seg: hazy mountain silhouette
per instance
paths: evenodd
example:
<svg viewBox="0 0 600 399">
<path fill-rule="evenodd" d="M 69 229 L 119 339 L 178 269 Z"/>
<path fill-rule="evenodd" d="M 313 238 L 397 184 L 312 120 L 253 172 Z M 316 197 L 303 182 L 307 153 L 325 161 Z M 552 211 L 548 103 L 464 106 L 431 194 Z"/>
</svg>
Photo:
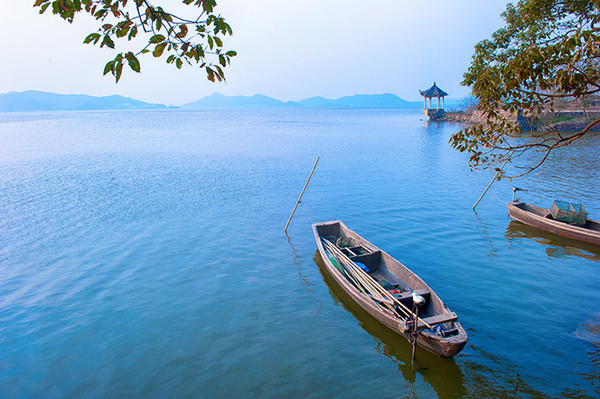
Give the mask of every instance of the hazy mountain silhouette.
<svg viewBox="0 0 600 399">
<path fill-rule="evenodd" d="M 166 108 L 166 105 L 156 104 L 151 104 L 123 96 L 115 95 L 100 97 L 77 94 L 67 95 L 31 90 L 23 92 L 12 92 L 0 94 L 0 111 L 8 112 L 19 111 L 48 111 L 71 110 L 107 110 L 130 109 L 159 109 Z"/>
</svg>

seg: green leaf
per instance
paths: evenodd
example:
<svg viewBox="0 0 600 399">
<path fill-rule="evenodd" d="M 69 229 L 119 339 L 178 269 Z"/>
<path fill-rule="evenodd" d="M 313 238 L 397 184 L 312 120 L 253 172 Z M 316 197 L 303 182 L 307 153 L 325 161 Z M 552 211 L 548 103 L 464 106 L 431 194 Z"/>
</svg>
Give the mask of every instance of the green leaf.
<svg viewBox="0 0 600 399">
<path fill-rule="evenodd" d="M 176 67 L 179 69 L 181 69 L 183 65 L 183 62 L 181 58 L 177 58 L 176 63 Z"/>
<path fill-rule="evenodd" d="M 117 63 L 115 69 L 115 82 L 118 83 L 122 74 L 123 66 L 123 65 L 122 61 L 118 62 Z"/>
<path fill-rule="evenodd" d="M 164 36 L 160 34 L 156 34 L 150 38 L 149 43 L 150 43 L 154 44 L 163 42 L 165 40 L 165 36 Z"/>
<path fill-rule="evenodd" d="M 84 40 L 84 44 L 87 44 L 93 41 L 94 41 L 95 45 L 97 43 L 101 35 L 98 33 L 90 33 Z"/>
<path fill-rule="evenodd" d="M 94 14 L 95 19 L 99 20 L 100 19 L 104 17 L 107 13 L 108 11 L 106 9 L 102 9 L 98 11 Z"/>
<path fill-rule="evenodd" d="M 101 43 L 100 47 L 102 47 L 105 45 L 110 48 L 114 49 L 115 47 L 115 45 L 113 41 L 108 34 L 106 35 L 105 35 Z"/>
<path fill-rule="evenodd" d="M 188 33 L 188 27 L 185 25 L 180 25 L 180 32 L 174 36 L 177 38 L 181 38 L 185 37 Z"/>
<path fill-rule="evenodd" d="M 104 75 L 108 74 L 107 73 L 112 71 L 113 69 L 114 64 L 114 60 L 110 60 L 105 66 L 103 74 Z"/>
<path fill-rule="evenodd" d="M 138 73 L 140 73 L 140 63 L 136 56 L 131 52 L 129 52 L 125 54 L 125 58 L 127 59 L 129 65 L 132 70 Z"/>
<path fill-rule="evenodd" d="M 203 10 L 208 13 L 212 12 L 214 7 L 216 6 L 216 1 L 214 0 L 199 0 L 202 4 Z"/>
<path fill-rule="evenodd" d="M 130 29 L 130 26 L 126 24 L 118 24 L 119 28 L 117 29 L 116 34 L 118 38 L 122 38 L 122 37 L 126 36 Z"/>
<path fill-rule="evenodd" d="M 157 58 L 161 56 L 163 53 L 167 44 L 168 43 L 163 43 L 156 45 L 156 46 L 153 52 L 153 56 Z"/>
<path fill-rule="evenodd" d="M 137 36 L 138 30 L 136 26 L 134 25 L 135 26 L 131 27 L 128 37 L 129 42 L 130 41 L 135 37 Z"/>
</svg>

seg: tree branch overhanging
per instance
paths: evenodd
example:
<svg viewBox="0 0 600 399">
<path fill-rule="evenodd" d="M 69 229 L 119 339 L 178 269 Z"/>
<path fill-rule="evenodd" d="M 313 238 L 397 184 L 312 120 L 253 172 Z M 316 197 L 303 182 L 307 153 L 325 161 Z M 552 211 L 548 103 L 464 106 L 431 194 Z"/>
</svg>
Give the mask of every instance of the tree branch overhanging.
<svg viewBox="0 0 600 399">
<path fill-rule="evenodd" d="M 507 24 L 492 35 L 492 39 L 484 40 L 476 45 L 472 63 L 465 75 L 463 84 L 471 87 L 478 104 L 478 111 L 485 121 L 463 129 L 452 136 L 450 142 L 455 149 L 469 154 L 469 164 L 472 169 L 483 168 L 493 168 L 507 160 L 525 159 L 524 155 L 531 151 L 542 151 L 542 159 L 531 165 L 515 165 L 525 171 L 517 176 L 507 176 L 502 173 L 502 177 L 520 177 L 537 169 L 545 162 L 554 150 L 568 145 L 591 133 L 593 128 L 598 126 L 600 119 L 587 120 L 586 126 L 574 134 L 564 135 L 555 130 L 540 132 L 523 132 L 512 112 L 521 111 L 535 124 L 539 122 L 541 116 L 553 113 L 556 106 L 570 101 L 574 106 L 578 104 L 584 116 L 589 116 L 584 104 L 589 99 L 596 99 L 597 107 L 596 118 L 600 111 L 600 98 L 595 97 L 600 91 L 600 28 L 595 27 L 600 20 L 600 2 L 593 0 L 583 0 L 575 2 L 568 0 L 521 0 L 515 5 L 509 4 L 503 16 Z"/>
<path fill-rule="evenodd" d="M 183 4 L 199 8 L 199 12 L 196 18 L 192 19 L 169 12 L 147 0 L 35 0 L 34 5 L 43 13 L 50 7 L 53 13 L 70 22 L 80 13 L 88 14 L 101 23 L 97 31 L 89 34 L 84 40 L 85 44 L 99 45 L 116 51 L 117 42 L 127 42 L 120 44 L 127 49 L 119 53 L 104 66 L 104 75 L 111 73 L 117 83 L 122 76 L 123 66 L 127 64 L 132 71 L 139 73 L 141 69 L 139 57 L 150 52 L 155 59 L 165 57 L 166 63 L 174 65 L 179 70 L 185 64 L 191 65 L 195 64 L 205 71 L 210 81 L 221 81 L 225 79 L 224 68 L 230 65 L 231 59 L 238 54 L 234 50 L 224 51 L 223 38 L 233 33 L 228 23 L 219 15 L 215 14 L 216 0 L 182 0 Z M 140 36 L 146 36 L 146 43 L 139 45 Z"/>
</svg>

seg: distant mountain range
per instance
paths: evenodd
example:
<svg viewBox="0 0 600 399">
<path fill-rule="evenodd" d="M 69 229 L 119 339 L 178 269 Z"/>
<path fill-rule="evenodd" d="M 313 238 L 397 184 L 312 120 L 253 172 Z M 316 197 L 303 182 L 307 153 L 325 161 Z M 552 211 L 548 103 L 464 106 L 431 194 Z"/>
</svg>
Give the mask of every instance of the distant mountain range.
<svg viewBox="0 0 600 399">
<path fill-rule="evenodd" d="M 359 95 L 348 96 L 337 99 L 327 99 L 323 97 L 313 97 L 298 101 L 291 101 L 285 102 L 259 94 L 252 96 L 226 96 L 218 93 L 214 93 L 197 101 L 182 105 L 181 108 L 186 109 L 217 108 L 247 108 L 251 107 L 256 108 L 260 107 L 264 108 L 277 107 L 333 107 L 356 108 L 414 108 L 422 106 L 422 102 L 412 102 L 406 101 L 393 94 Z"/>
<path fill-rule="evenodd" d="M 113 110 L 136 109 L 162 109 L 171 108 L 194 109 L 229 108 L 263 108 L 286 107 L 330 107 L 353 108 L 418 108 L 422 106 L 422 101 L 411 102 L 404 100 L 393 94 L 357 95 L 342 97 L 338 99 L 328 99 L 321 97 L 313 97 L 298 101 L 291 101 L 285 102 L 260 94 L 252 96 L 227 96 L 217 93 L 183 105 L 179 107 L 170 107 L 160 104 L 152 104 L 130 98 L 117 95 L 100 97 L 77 94 L 78 95 L 66 95 L 31 90 L 23 92 L 12 92 L 0 94 L 0 112 L 45 111 L 74 110 Z M 447 107 L 456 101 L 446 101 Z"/>
<path fill-rule="evenodd" d="M 161 109 L 168 108 L 164 105 L 158 104 L 151 104 L 130 98 L 117 95 L 98 97 L 79 94 L 73 95 L 65 95 L 31 90 L 23 92 L 11 92 L 0 95 L 0 111 L 7 112 L 38 111 L 82 110 L 107 110 L 130 109 Z"/>
</svg>

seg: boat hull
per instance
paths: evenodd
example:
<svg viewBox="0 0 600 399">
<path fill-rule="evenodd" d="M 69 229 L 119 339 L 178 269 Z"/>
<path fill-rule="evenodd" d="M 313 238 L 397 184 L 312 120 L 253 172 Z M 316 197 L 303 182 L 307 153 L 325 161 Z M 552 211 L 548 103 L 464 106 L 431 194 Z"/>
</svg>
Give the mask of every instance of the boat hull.
<svg viewBox="0 0 600 399">
<path fill-rule="evenodd" d="M 549 218 L 550 212 L 549 210 L 521 202 L 506 203 L 507 205 L 510 217 L 515 220 L 524 224 L 567 238 L 584 242 L 595 245 L 600 246 L 600 223 L 593 220 L 587 219 L 586 227 L 581 227 L 569 224 Z"/>
<path fill-rule="evenodd" d="M 328 273 L 334 280 L 349 296 L 352 300 L 382 324 L 387 327 L 398 335 L 412 343 L 413 337 L 407 325 L 390 311 L 382 310 L 374 305 L 372 301 L 358 290 L 355 286 L 348 281 L 329 259 L 320 239 L 319 226 L 325 226 L 339 223 L 346 231 L 356 234 L 350 230 L 340 221 L 333 221 L 324 223 L 314 223 L 313 228 L 319 254 Z M 466 332 L 458 322 L 454 320 L 453 324 L 458 331 L 457 336 L 443 337 L 429 330 L 421 330 L 417 337 L 417 345 L 442 357 L 452 357 L 459 353 L 467 343 L 468 337 Z M 436 301 L 436 306 L 441 312 L 451 313 L 439 298 L 421 279 L 398 262 L 382 251 L 384 257 L 397 263 L 409 273 L 415 288 L 426 289 L 431 292 L 432 300 Z M 374 250 L 381 250 L 361 237 L 362 244 Z"/>
</svg>

